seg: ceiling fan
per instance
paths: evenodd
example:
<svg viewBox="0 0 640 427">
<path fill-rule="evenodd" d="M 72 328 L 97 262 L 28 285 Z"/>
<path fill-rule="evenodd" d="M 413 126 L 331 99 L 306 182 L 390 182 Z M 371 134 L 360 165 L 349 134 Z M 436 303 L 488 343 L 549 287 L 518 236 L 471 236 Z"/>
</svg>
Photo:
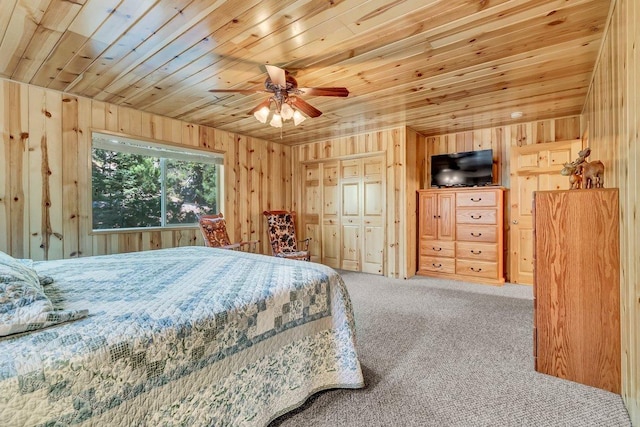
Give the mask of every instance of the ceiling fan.
<svg viewBox="0 0 640 427">
<path fill-rule="evenodd" d="M 319 116 L 323 113 L 302 99 L 300 95 L 346 97 L 350 94 L 345 87 L 298 87 L 297 81 L 290 73 L 283 69 L 272 65 L 265 65 L 268 75 L 264 83 L 264 89 L 211 89 L 210 92 L 251 94 L 256 93 L 270 93 L 269 98 L 259 104 L 248 113 L 254 115 L 260 122 L 265 123 L 271 114 L 270 126 L 282 127 L 282 120 L 293 119 L 296 126 L 306 119 L 301 113 L 313 118 Z M 270 110 L 273 104 L 274 111 Z"/>
</svg>

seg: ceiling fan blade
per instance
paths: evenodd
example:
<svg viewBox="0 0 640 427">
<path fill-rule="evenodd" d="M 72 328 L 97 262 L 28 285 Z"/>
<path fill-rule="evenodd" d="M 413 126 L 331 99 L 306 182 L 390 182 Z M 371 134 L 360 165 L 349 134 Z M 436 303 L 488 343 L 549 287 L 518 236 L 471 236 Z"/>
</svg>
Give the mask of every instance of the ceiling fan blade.
<svg viewBox="0 0 640 427">
<path fill-rule="evenodd" d="M 249 89 L 245 90 L 241 89 L 210 89 L 209 92 L 216 93 L 234 93 L 247 94 L 262 93 L 266 93 L 266 91 L 262 89 Z"/>
<path fill-rule="evenodd" d="M 348 89 L 343 87 L 322 87 L 316 88 L 310 87 L 312 88 L 298 88 L 304 95 L 317 96 L 325 96 L 344 97 L 348 97 L 349 93 Z"/>
<path fill-rule="evenodd" d="M 257 111 L 264 107 L 269 108 L 271 99 L 269 98 L 259 104 L 255 107 L 249 112 L 248 111 L 248 115 L 252 115 L 253 114 Z"/>
<path fill-rule="evenodd" d="M 264 65 L 268 73 L 272 83 L 283 88 L 287 87 L 286 86 L 286 71 L 276 66 L 268 65 Z"/>
<path fill-rule="evenodd" d="M 312 118 L 320 116 L 323 113 L 302 99 L 298 97 L 290 97 L 291 104 L 296 108 L 308 116 Z"/>
</svg>

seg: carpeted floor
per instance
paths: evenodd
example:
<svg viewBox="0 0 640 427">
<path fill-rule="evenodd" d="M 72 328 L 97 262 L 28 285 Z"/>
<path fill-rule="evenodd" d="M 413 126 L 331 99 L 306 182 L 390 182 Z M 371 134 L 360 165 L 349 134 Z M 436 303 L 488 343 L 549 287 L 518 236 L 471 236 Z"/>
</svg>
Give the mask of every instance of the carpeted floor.
<svg viewBox="0 0 640 427">
<path fill-rule="evenodd" d="M 333 390 L 315 394 L 300 408 L 275 420 L 269 427 L 316 426 L 336 427 L 422 426 L 630 426 L 629 418 L 619 395 L 535 372 L 533 368 L 533 347 L 532 338 L 533 300 L 531 287 L 511 284 L 499 287 L 418 277 L 407 280 L 397 280 L 371 275 L 341 271 L 353 302 L 357 326 L 358 352 L 367 386 L 360 390 Z"/>
</svg>

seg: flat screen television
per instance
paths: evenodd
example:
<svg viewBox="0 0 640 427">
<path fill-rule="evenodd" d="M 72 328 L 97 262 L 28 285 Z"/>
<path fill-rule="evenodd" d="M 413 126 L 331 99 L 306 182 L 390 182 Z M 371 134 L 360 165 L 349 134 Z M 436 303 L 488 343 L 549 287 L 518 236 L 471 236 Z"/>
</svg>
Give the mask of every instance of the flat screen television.
<svg viewBox="0 0 640 427">
<path fill-rule="evenodd" d="M 458 187 L 481 186 L 489 185 L 493 184 L 493 156 L 492 149 L 473 151 L 435 155 L 431 155 L 431 187 Z"/>
</svg>

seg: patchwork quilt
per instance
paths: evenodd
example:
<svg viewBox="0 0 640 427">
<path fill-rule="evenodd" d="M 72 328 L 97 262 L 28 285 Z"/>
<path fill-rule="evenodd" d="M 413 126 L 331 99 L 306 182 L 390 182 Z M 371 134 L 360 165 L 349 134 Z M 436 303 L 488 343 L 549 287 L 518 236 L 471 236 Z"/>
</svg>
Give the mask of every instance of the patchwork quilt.
<svg viewBox="0 0 640 427">
<path fill-rule="evenodd" d="M 207 247 L 186 247 L 153 251 L 32 263 L 37 273 L 53 282 L 42 287 L 56 310 L 88 310 L 88 317 L 0 339 L 0 425 L 5 426 L 264 426 L 278 416 L 302 404 L 312 393 L 329 388 L 358 388 L 364 385 L 355 347 L 354 322 L 351 303 L 341 277 L 331 268 L 317 264 Z"/>
</svg>

